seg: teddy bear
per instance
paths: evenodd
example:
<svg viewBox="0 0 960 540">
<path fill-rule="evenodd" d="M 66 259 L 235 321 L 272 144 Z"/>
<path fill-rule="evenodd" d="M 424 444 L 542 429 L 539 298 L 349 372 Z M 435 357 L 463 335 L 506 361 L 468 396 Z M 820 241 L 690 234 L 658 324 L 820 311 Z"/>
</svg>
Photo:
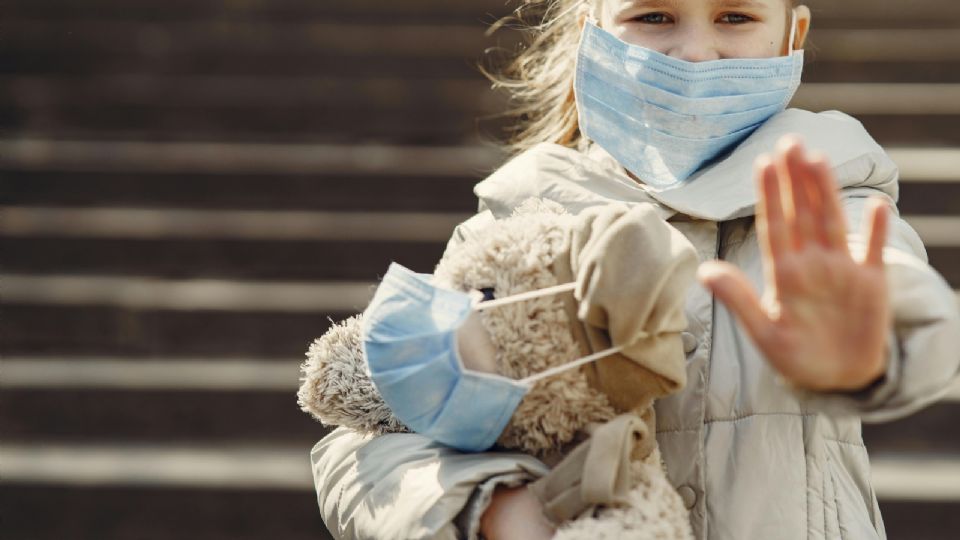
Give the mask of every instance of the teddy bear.
<svg viewBox="0 0 960 540">
<path fill-rule="evenodd" d="M 685 384 L 685 362 L 679 335 L 686 325 L 682 306 L 698 260 L 694 248 L 647 203 L 604 205 L 585 209 L 575 215 L 549 200 L 529 199 L 507 217 L 491 222 L 447 249 L 431 277 L 436 285 L 492 300 L 571 283 L 572 291 L 532 298 L 480 312 L 481 334 L 492 351 L 488 365 L 471 365 L 468 353 L 463 355 L 466 369 L 487 370 L 517 380 L 553 369 L 558 372 L 535 383 L 523 396 L 496 442 L 496 447 L 533 454 L 552 467 L 551 472 L 529 486 L 544 504 L 545 513 L 558 527 L 556 538 L 597 540 L 609 538 L 692 539 L 687 510 L 668 480 L 655 438 L 654 400 L 677 391 Z M 374 435 L 411 431 L 393 412 L 377 390 L 363 355 L 362 313 L 335 324 L 311 344 L 302 367 L 298 400 L 300 407 L 325 425 L 337 425 Z M 557 368 L 599 351 L 614 351 L 597 360 L 562 372 Z"/>
</svg>

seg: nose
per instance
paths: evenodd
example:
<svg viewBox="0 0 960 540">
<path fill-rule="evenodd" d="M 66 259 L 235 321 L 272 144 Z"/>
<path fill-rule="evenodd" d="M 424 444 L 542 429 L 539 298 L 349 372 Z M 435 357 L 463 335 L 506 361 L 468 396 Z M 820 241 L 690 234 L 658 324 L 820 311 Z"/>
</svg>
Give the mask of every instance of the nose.
<svg viewBox="0 0 960 540">
<path fill-rule="evenodd" d="M 676 35 L 677 40 L 667 53 L 669 56 L 691 62 L 700 62 L 719 59 L 720 55 L 711 27 L 695 24 L 690 24 Z"/>
</svg>

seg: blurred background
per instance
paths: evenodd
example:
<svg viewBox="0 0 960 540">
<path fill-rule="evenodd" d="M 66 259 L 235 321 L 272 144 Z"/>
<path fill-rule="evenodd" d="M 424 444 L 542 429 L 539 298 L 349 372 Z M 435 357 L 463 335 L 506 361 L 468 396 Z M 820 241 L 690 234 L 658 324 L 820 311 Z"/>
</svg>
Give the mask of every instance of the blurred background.
<svg viewBox="0 0 960 540">
<path fill-rule="evenodd" d="M 3 362 L 0 368 L 0 529 L 3 539 L 328 539 L 312 491 L 308 451 L 326 430 L 296 408 L 297 369 L 307 347 L 330 323 L 363 309 L 372 284 L 392 260 L 430 272 L 452 227 L 476 208 L 471 186 L 505 159 L 488 141 L 500 134 L 503 97 L 493 93 L 475 66 L 486 47 L 516 43 L 515 34 L 483 35 L 490 23 L 511 10 L 502 0 L 0 0 L 0 150 Z M 950 0 L 810 0 L 814 15 L 813 46 L 796 106 L 816 110 L 840 109 L 861 119 L 902 168 L 901 212 L 926 241 L 931 262 L 957 290 L 960 284 L 960 3 Z M 873 458 L 875 483 L 890 537 L 927 540 L 960 538 L 960 390 L 946 400 L 906 420 L 863 429 Z"/>
</svg>

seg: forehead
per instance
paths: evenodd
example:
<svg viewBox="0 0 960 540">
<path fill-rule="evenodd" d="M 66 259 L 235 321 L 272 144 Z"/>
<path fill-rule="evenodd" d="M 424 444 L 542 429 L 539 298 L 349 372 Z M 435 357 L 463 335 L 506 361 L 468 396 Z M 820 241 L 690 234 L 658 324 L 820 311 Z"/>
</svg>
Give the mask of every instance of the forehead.
<svg viewBox="0 0 960 540">
<path fill-rule="evenodd" d="M 749 9 L 770 9 L 785 6 L 788 0 L 595 0 L 595 2 L 618 8 L 640 7 L 645 8 L 662 8 L 667 7 L 676 9 L 694 7 L 715 7 Z"/>
</svg>

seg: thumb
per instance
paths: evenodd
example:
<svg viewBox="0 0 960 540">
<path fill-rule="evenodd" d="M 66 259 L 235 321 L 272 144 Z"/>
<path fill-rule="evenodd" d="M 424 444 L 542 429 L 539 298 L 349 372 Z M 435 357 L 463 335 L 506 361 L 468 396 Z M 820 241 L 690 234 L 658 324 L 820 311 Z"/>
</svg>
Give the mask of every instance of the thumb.
<svg viewBox="0 0 960 540">
<path fill-rule="evenodd" d="M 766 349 L 765 345 L 770 339 L 775 329 L 774 325 L 762 308 L 759 297 L 741 270 L 732 264 L 721 261 L 708 261 L 700 265 L 697 275 L 699 281 L 713 293 L 737 318 L 760 349 Z"/>
</svg>

